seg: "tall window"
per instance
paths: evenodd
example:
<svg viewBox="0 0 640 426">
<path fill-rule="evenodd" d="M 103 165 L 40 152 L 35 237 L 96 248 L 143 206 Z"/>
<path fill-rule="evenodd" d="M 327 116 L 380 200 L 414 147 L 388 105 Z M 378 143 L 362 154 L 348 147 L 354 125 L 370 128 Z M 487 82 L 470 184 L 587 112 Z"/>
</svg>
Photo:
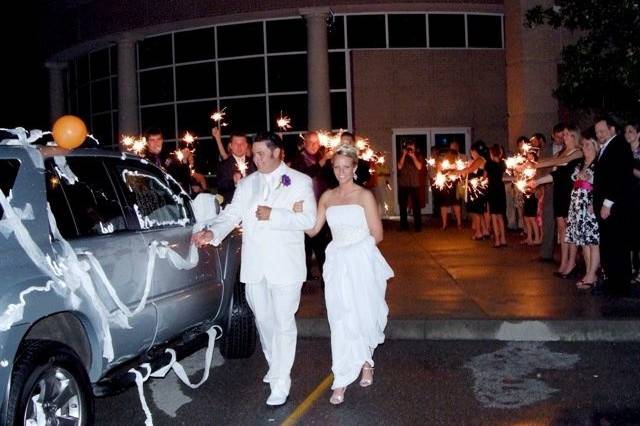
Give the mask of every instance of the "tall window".
<svg viewBox="0 0 640 426">
<path fill-rule="evenodd" d="M 290 117 L 293 128 L 284 134 L 285 140 L 292 144 L 298 144 L 298 133 L 307 130 L 307 42 L 306 23 L 302 17 L 233 24 L 227 24 L 154 36 L 142 40 L 138 45 L 138 56 L 141 129 L 156 126 L 162 129 L 167 144 L 173 146 L 187 131 L 197 135 L 200 141 L 197 154 L 205 157 L 217 155 L 210 132 L 213 125 L 210 115 L 215 111 L 225 109 L 227 126 L 221 128 L 225 139 L 232 130 L 242 130 L 250 134 L 269 129 L 277 131 L 276 121 L 281 115 Z M 343 17 L 336 17 L 329 30 L 330 44 L 330 78 L 332 117 L 332 127 L 336 128 L 349 128 L 347 85 L 347 67 Z M 210 165 L 203 172 L 214 173 L 215 161 L 200 163 Z"/>
<path fill-rule="evenodd" d="M 91 53 L 78 58 L 69 64 L 68 79 L 67 109 L 72 113 L 82 118 L 85 122 L 93 136 L 101 142 L 101 146 L 106 148 L 111 147 L 113 140 L 117 140 L 118 129 L 117 114 L 118 93 L 117 72 L 117 55 L 116 48 L 112 46 Z"/>
<path fill-rule="evenodd" d="M 228 137 L 230 130 L 240 129 L 250 133 L 276 128 L 275 120 L 282 114 L 291 117 L 293 127 L 284 138 L 297 144 L 299 133 L 307 130 L 307 38 L 305 21 L 301 16 L 269 20 L 224 24 L 151 36 L 138 43 L 138 69 L 141 131 L 152 126 L 161 127 L 169 149 L 188 131 L 196 134 L 201 141 L 211 141 L 212 113 L 225 107 L 227 127 L 223 127 L 223 138 Z M 462 49 L 503 49 L 503 16 L 499 14 L 432 12 L 377 13 L 335 15 L 327 20 L 332 118 L 333 129 L 351 127 L 350 71 L 349 52 L 354 49 Z M 117 58 L 115 46 L 77 58 L 70 68 L 70 110 L 86 120 L 94 134 L 107 146 L 119 140 L 117 125 Z M 201 143 L 200 155 L 217 156 L 213 143 Z"/>
</svg>

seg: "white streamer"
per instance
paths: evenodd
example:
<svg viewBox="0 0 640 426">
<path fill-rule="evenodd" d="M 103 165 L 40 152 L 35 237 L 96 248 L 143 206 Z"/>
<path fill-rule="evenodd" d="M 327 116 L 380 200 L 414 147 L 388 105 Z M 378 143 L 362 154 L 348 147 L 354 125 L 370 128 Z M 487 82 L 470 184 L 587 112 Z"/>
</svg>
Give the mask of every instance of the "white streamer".
<svg viewBox="0 0 640 426">
<path fill-rule="evenodd" d="M 144 393 L 143 383 L 148 379 L 149 375 L 149 370 L 144 377 L 138 370 L 132 368 L 128 372 L 135 374 L 135 381 L 137 388 L 141 404 L 146 417 L 145 422 L 145 426 L 153 426 L 152 416 L 145 398 Z"/>
<path fill-rule="evenodd" d="M 140 368 L 144 368 L 149 372 L 144 376 L 137 370 L 132 368 L 128 371 L 134 374 L 140 401 L 146 417 L 145 422 L 145 426 L 153 426 L 153 419 L 144 394 L 143 383 L 147 381 L 149 377 L 158 378 L 164 378 L 170 370 L 173 370 L 177 377 L 186 385 L 192 389 L 196 389 L 206 382 L 209 376 L 215 342 L 222 334 L 221 326 L 215 325 L 207 330 L 208 338 L 208 345 L 205 354 L 205 364 L 203 376 L 198 383 L 192 384 L 184 368 L 176 359 L 176 352 L 169 348 L 164 351 L 172 355 L 169 363 L 154 372 L 149 373 L 150 367 L 148 363 L 141 364 Z M 220 334 L 217 333 L 220 329 Z"/>
<path fill-rule="evenodd" d="M 71 169 L 66 160 L 66 157 L 62 156 L 54 156 L 53 158 L 56 165 L 56 169 L 59 175 L 65 179 L 68 184 L 72 185 L 79 181 L 77 177 Z"/>
<path fill-rule="evenodd" d="M 5 131 L 14 135 L 17 136 L 17 139 L 5 139 L 0 141 L 0 145 L 22 146 L 25 147 L 35 166 L 39 169 L 44 169 L 44 163 L 42 157 L 37 149 L 31 144 L 44 136 L 52 133 L 48 131 L 42 131 L 38 129 L 34 129 L 28 132 L 22 127 L 18 127 L 14 129 L 0 128 L 1 131 Z"/>
<path fill-rule="evenodd" d="M 9 330 L 12 324 L 22 319 L 26 303 L 25 296 L 35 291 L 40 292 L 47 292 L 51 290 L 52 281 L 48 281 L 45 287 L 40 287 L 32 286 L 22 291 L 19 296 L 20 302 L 16 304 L 10 304 L 0 317 L 0 331 L 5 331 Z"/>
</svg>

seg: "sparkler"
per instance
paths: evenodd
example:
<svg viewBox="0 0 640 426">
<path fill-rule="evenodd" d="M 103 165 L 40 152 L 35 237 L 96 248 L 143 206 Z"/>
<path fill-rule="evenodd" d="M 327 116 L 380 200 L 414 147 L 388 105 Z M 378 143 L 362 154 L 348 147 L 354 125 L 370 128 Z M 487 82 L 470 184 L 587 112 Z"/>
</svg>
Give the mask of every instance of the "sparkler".
<svg viewBox="0 0 640 426">
<path fill-rule="evenodd" d="M 535 178 L 536 173 L 536 169 L 527 163 L 528 163 L 527 155 L 532 151 L 536 150 L 539 148 L 527 143 L 523 143 L 521 146 L 521 152 L 505 159 L 505 164 L 507 169 L 507 173 L 514 176 L 514 179 L 513 183 L 517 190 L 525 194 L 525 196 L 529 196 L 528 189 L 530 181 Z"/>
<path fill-rule="evenodd" d="M 280 117 L 276 120 L 277 125 L 283 132 L 288 130 L 292 128 L 291 124 L 291 120 L 288 116 L 284 116 L 281 110 Z"/>
<path fill-rule="evenodd" d="M 192 135 L 187 131 L 182 139 L 182 140 L 190 146 L 194 143 L 197 138 L 198 137 L 196 137 Z"/>
<path fill-rule="evenodd" d="M 439 171 L 436 174 L 434 181 L 434 186 L 440 190 L 443 190 L 447 184 L 447 179 L 446 175 Z"/>
<path fill-rule="evenodd" d="M 467 193 L 469 200 L 475 199 L 484 193 L 487 188 L 488 184 L 488 179 L 485 177 L 475 177 L 467 180 Z"/>
<path fill-rule="evenodd" d="M 225 106 L 222 110 L 219 110 L 213 113 L 210 117 L 211 119 L 217 123 L 217 126 L 219 130 L 221 126 L 228 126 L 226 125 L 228 124 L 223 121 L 226 114 L 225 112 L 226 108 Z"/>
<path fill-rule="evenodd" d="M 320 145 L 328 149 L 334 149 L 340 145 L 340 134 L 332 134 L 328 132 L 324 131 L 318 131 L 317 133 L 319 140 Z"/>
<path fill-rule="evenodd" d="M 137 138 L 132 136 L 123 135 L 121 143 L 126 150 L 135 154 L 139 156 L 144 152 L 147 146 L 147 142 L 145 137 L 141 137 Z"/>
</svg>

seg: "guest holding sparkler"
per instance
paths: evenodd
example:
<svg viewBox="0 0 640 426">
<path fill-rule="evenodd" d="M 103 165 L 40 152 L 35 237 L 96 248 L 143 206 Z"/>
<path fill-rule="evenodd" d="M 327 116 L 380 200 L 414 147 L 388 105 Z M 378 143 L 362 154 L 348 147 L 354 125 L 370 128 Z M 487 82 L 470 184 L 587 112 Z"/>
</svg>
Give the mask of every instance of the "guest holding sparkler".
<svg viewBox="0 0 640 426">
<path fill-rule="evenodd" d="M 493 144 L 489 150 L 490 154 L 490 161 L 486 162 L 485 168 L 488 181 L 487 196 L 489 211 L 491 219 L 494 237 L 494 248 L 506 247 L 506 243 L 504 217 L 506 214 L 506 193 L 503 179 L 506 170 L 506 166 L 504 162 L 504 149 L 498 144 Z"/>
<path fill-rule="evenodd" d="M 220 127 L 213 127 L 212 130 L 212 135 L 216 143 L 219 152 L 219 156 L 221 161 L 227 160 L 229 157 L 229 155 L 223 143 L 221 135 L 221 131 Z M 248 153 L 250 153 L 251 152 L 249 148 Z"/>
<path fill-rule="evenodd" d="M 402 150 L 402 153 L 397 166 L 398 199 L 400 214 L 400 230 L 408 230 L 408 205 L 410 200 L 414 221 L 414 228 L 416 232 L 420 232 L 422 228 L 421 208 L 419 195 L 420 183 L 420 173 L 423 167 L 423 157 L 417 152 L 414 140 L 408 140 Z"/>
<path fill-rule="evenodd" d="M 321 195 L 328 189 L 337 186 L 337 182 L 331 166 L 331 159 L 333 155 L 333 149 L 321 146 L 318 132 L 314 131 L 310 131 L 304 137 L 302 149 L 292 162 L 291 167 L 311 177 L 314 194 L 317 202 Z M 312 237 L 305 235 L 305 250 L 307 266 L 307 281 L 317 281 L 322 275 L 322 270 L 325 259 L 325 250 L 331 238 L 330 232 L 328 226 L 324 226 L 317 234 Z M 312 260 L 314 256 L 316 260 L 320 275 L 316 277 L 312 272 Z"/>
<path fill-rule="evenodd" d="M 457 187 L 458 181 L 456 173 L 451 172 L 457 169 L 457 160 L 459 160 L 459 154 L 457 150 L 449 149 L 440 150 L 438 159 L 436 163 L 436 173 L 445 176 L 447 179 L 445 185 L 435 185 L 433 189 L 435 202 L 440 206 L 441 224 L 441 229 L 444 230 L 448 227 L 448 220 L 449 210 L 453 209 L 456 216 L 457 225 L 460 230 L 461 226 L 461 214 L 457 199 Z M 457 205 L 457 210 L 452 208 Z"/>
<path fill-rule="evenodd" d="M 467 211 L 471 218 L 473 234 L 472 239 L 477 240 L 485 239 L 489 237 L 489 229 L 488 222 L 485 218 L 485 213 L 487 209 L 485 168 L 487 161 L 488 150 L 484 141 L 478 140 L 471 145 L 470 152 L 472 160 L 465 168 L 453 172 L 462 176 L 466 176 L 466 203 Z"/>
<path fill-rule="evenodd" d="M 593 207 L 593 184 L 595 161 L 599 147 L 596 141 L 591 137 L 585 135 L 581 142 L 584 159 L 575 169 L 572 175 L 573 187 L 567 220 L 566 237 L 565 241 L 570 244 L 582 247 L 582 251 L 585 264 L 585 276 L 575 285 L 580 289 L 590 289 L 595 286 L 597 279 L 597 271 L 600 265 L 599 232 L 598 223 Z"/>
<path fill-rule="evenodd" d="M 523 193 L 511 182 L 506 182 L 505 186 L 507 197 L 507 212 L 506 216 L 507 222 L 507 229 L 513 231 L 518 231 L 522 229 L 526 235 L 526 227 L 523 210 L 524 208 L 524 200 Z M 529 141 L 526 136 L 520 136 L 516 141 L 516 145 L 518 152 L 523 152 L 523 147 L 527 147 Z"/>
<path fill-rule="evenodd" d="M 640 218 L 640 122 L 636 121 L 632 121 L 625 126 L 625 138 L 631 148 L 634 160 L 633 171 L 634 176 L 632 188 L 632 218 L 636 218 L 631 223 L 632 229 L 632 270 L 633 282 L 640 283 L 640 220 L 637 218 Z"/>
<path fill-rule="evenodd" d="M 151 127 L 145 131 L 146 147 L 142 155 L 148 161 L 158 167 L 163 168 L 166 166 L 166 159 L 163 152 L 164 139 L 162 129 L 155 127 Z"/>
<path fill-rule="evenodd" d="M 217 175 L 217 189 L 219 194 L 222 195 L 224 204 L 228 204 L 232 201 L 238 182 L 243 178 L 256 171 L 256 167 L 249 157 L 248 154 L 250 147 L 248 138 L 245 133 L 238 131 L 231 133 L 229 145 L 230 156 L 221 162 L 218 168 Z"/>
<path fill-rule="evenodd" d="M 516 189 L 515 190 L 522 200 L 523 206 L 523 214 L 526 231 L 526 239 L 522 242 L 528 245 L 540 245 L 542 242 L 542 230 L 537 220 L 538 212 L 538 207 L 540 192 L 540 188 L 536 189 L 526 188 L 524 194 L 520 191 Z M 525 163 L 525 168 L 534 168 L 535 164 L 538 159 L 537 154 L 537 150 L 527 150 L 527 163 Z"/>
<path fill-rule="evenodd" d="M 155 127 L 151 127 L 145 132 L 146 146 L 142 155 L 147 161 L 166 171 L 178 182 L 185 192 L 190 193 L 191 185 L 191 175 L 189 165 L 177 159 L 175 155 L 171 153 L 165 153 L 164 148 L 164 139 L 162 129 Z"/>
<path fill-rule="evenodd" d="M 561 251 L 561 263 L 559 269 L 553 274 L 563 278 L 572 278 L 576 272 L 576 262 L 577 246 L 566 243 L 566 223 L 569 210 L 570 199 L 573 183 L 571 176 L 582 157 L 582 152 L 578 146 L 580 139 L 580 133 L 575 125 L 566 125 L 563 134 L 564 148 L 556 157 L 538 162 L 536 168 L 555 166 L 554 170 L 549 175 L 538 178 L 534 181 L 534 186 L 553 182 L 553 208 L 557 231 L 556 240 L 560 245 Z"/>
</svg>

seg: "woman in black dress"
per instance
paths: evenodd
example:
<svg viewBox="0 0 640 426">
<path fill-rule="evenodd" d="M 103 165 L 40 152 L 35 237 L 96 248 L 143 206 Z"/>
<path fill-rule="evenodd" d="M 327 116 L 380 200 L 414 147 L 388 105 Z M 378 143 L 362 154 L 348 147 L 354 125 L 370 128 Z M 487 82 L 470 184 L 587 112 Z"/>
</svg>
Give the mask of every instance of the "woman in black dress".
<svg viewBox="0 0 640 426">
<path fill-rule="evenodd" d="M 485 171 L 486 158 L 488 155 L 488 150 L 484 142 L 479 140 L 473 143 L 470 150 L 472 160 L 466 168 L 461 170 L 457 170 L 455 173 L 462 176 L 466 176 L 466 209 L 471 218 L 473 234 L 472 239 L 476 240 L 480 240 L 489 236 L 489 230 L 488 223 L 484 217 L 487 207 L 487 200 L 486 187 L 481 184 L 472 185 L 472 182 L 477 183 L 486 180 Z"/>
<path fill-rule="evenodd" d="M 568 125 L 564 131 L 564 142 L 565 146 L 555 159 L 538 162 L 537 168 L 558 165 L 550 174 L 534 181 L 536 185 L 553 182 L 553 206 L 557 229 L 557 240 L 561 248 L 561 263 L 556 275 L 565 278 L 569 278 L 573 275 L 576 264 L 577 245 L 566 243 L 566 226 L 571 194 L 573 187 L 572 173 L 583 157 L 582 152 L 579 148 L 580 132 L 576 126 Z"/>
<path fill-rule="evenodd" d="M 526 230 L 526 240 L 522 243 L 529 245 L 539 245 L 542 241 L 542 230 L 537 221 L 539 197 L 538 196 L 538 191 L 534 189 L 528 189 L 523 196 L 523 213 Z M 533 150 L 528 150 L 526 167 L 533 167 L 538 159 L 537 152 Z"/>
<path fill-rule="evenodd" d="M 504 218 L 506 214 L 506 193 L 503 179 L 506 168 L 503 157 L 503 149 L 499 144 L 493 144 L 490 149 L 490 160 L 485 165 L 488 181 L 488 189 L 487 193 L 489 209 L 494 233 L 494 248 L 505 247 L 506 245 Z"/>
</svg>

